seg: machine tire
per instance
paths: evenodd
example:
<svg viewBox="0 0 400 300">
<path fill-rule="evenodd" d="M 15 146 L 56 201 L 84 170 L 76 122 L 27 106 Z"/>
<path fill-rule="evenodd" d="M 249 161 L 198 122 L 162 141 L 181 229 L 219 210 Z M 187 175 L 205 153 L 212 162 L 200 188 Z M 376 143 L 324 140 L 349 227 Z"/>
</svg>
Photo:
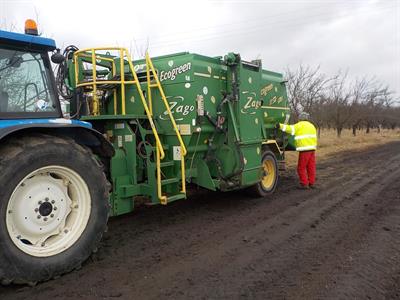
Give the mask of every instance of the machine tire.
<svg viewBox="0 0 400 300">
<path fill-rule="evenodd" d="M 256 197 L 265 197 L 271 194 L 275 191 L 278 181 L 278 167 L 276 158 L 273 152 L 269 150 L 265 150 L 262 155 L 262 164 L 264 168 L 266 174 L 261 181 L 256 184 L 249 189 L 251 194 Z"/>
<path fill-rule="evenodd" d="M 78 268 L 96 250 L 106 228 L 109 214 L 109 185 L 101 165 L 93 155 L 90 149 L 75 143 L 72 139 L 38 134 L 38 135 L 15 138 L 7 141 L 0 149 L 0 284 L 27 284 L 31 285 L 54 278 Z M 43 226 L 45 233 L 36 229 Z M 20 232 L 24 233 L 15 237 L 14 235 Z M 38 206 L 32 210 L 32 205 Z M 36 201 L 44 197 L 43 201 Z M 24 237 L 25 232 L 29 239 Z"/>
</svg>

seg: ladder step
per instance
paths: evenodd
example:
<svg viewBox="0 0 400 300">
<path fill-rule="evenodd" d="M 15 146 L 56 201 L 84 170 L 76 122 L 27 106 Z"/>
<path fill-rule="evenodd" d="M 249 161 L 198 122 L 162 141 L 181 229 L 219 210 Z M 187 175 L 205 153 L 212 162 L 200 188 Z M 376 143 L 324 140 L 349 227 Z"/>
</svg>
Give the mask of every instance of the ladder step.
<svg viewBox="0 0 400 300">
<path fill-rule="evenodd" d="M 177 178 L 168 178 L 170 179 L 165 179 L 161 180 L 161 184 L 164 185 L 172 184 L 175 183 L 177 183 L 181 180 Z"/>
<path fill-rule="evenodd" d="M 185 199 L 186 198 L 186 194 L 182 193 L 180 193 L 175 195 L 174 195 L 167 198 L 167 201 L 168 203 L 171 202 L 181 199 Z"/>
<path fill-rule="evenodd" d="M 164 161 L 166 162 L 162 162 L 160 163 L 160 167 L 165 167 L 174 166 L 175 162 L 173 161 Z"/>
<path fill-rule="evenodd" d="M 156 84 L 149 84 L 150 87 L 158 87 L 158 85 Z"/>
</svg>

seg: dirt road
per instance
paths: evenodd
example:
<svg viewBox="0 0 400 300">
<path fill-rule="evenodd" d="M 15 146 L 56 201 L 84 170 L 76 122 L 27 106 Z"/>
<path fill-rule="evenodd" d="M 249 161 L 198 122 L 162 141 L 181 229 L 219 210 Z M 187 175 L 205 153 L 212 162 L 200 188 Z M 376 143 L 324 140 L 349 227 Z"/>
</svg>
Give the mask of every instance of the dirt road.
<svg viewBox="0 0 400 300">
<path fill-rule="evenodd" d="M 105 299 L 109 298 L 130 299 L 332 299 L 400 299 L 400 141 L 360 152 L 341 154 L 319 165 L 318 170 L 320 188 L 316 190 L 300 191 L 295 189 L 296 177 L 293 169 L 283 173 L 277 192 L 270 199 L 252 199 L 244 193 L 214 193 L 199 191 L 188 200 L 171 204 L 166 207 L 142 207 L 132 214 L 110 220 L 108 231 L 100 249 L 80 270 L 32 288 L 18 286 L 0 287 L 0 299 Z"/>
</svg>

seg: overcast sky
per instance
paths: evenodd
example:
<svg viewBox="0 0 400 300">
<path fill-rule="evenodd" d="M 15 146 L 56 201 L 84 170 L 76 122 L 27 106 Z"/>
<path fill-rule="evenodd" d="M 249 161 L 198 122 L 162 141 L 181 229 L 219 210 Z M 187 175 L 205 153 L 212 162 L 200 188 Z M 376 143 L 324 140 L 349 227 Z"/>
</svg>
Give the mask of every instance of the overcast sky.
<svg viewBox="0 0 400 300">
<path fill-rule="evenodd" d="M 22 32 L 25 18 L 37 19 L 43 36 L 54 38 L 60 48 L 73 44 L 80 48 L 102 46 L 124 46 L 131 50 L 135 58 L 140 57 L 148 46 L 151 56 L 187 51 L 212 56 L 220 56 L 232 51 L 240 53 L 244 60 L 262 59 L 264 68 L 280 72 L 284 71 L 287 66 L 294 68 L 301 63 L 313 66 L 321 65 L 321 69 L 328 74 L 334 74 L 338 69 L 349 70 L 350 77 L 375 76 L 380 80 L 389 84 L 400 96 L 400 0 L 284 0 L 280 1 L 252 0 L 179 1 L 175 0 L 155 1 L 121 1 L 117 0 L 99 1 L 77 0 L 56 1 L 20 1 L 0 0 L 0 27 Z"/>
</svg>

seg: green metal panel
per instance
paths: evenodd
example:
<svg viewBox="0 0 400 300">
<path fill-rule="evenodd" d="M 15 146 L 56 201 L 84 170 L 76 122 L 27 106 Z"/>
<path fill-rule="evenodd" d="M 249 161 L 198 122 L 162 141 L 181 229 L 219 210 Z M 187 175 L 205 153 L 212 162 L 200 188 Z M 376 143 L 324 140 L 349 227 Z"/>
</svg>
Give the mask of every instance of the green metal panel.
<svg viewBox="0 0 400 300">
<path fill-rule="evenodd" d="M 129 212 L 133 210 L 134 204 L 132 196 L 140 193 L 137 184 L 138 171 L 137 168 L 136 141 L 135 133 L 131 129 L 127 121 L 118 121 L 116 122 L 106 122 L 106 133 L 113 143 L 116 153 L 111 160 L 111 177 L 113 184 L 112 204 L 113 214 L 117 215 Z M 126 190 L 133 186 L 130 190 L 130 195 Z"/>
</svg>

